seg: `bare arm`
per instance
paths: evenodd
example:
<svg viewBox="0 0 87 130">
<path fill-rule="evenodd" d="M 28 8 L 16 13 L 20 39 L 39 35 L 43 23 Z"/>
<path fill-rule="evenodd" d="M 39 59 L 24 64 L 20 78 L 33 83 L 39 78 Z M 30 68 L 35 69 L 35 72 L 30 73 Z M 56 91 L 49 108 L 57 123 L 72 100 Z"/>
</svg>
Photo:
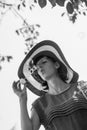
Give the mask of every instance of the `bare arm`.
<svg viewBox="0 0 87 130">
<path fill-rule="evenodd" d="M 39 117 L 35 109 L 33 107 L 31 113 L 31 118 L 33 129 L 34 130 L 39 130 L 41 124 L 40 123 Z"/>
<path fill-rule="evenodd" d="M 15 93 L 19 98 L 20 108 L 21 122 L 21 129 L 24 130 L 38 130 L 40 126 L 40 123 L 38 115 L 33 107 L 33 110 L 32 108 L 31 119 L 28 113 L 27 106 L 27 96 L 26 87 L 23 88 L 23 91 L 20 86 L 19 87 L 15 81 L 13 84 L 13 89 Z"/>
<path fill-rule="evenodd" d="M 30 119 L 28 114 L 27 105 L 24 101 L 20 100 L 19 103 L 20 101 L 20 109 L 21 123 L 21 129 L 24 130 L 34 130 L 32 128 L 32 124 L 31 119 Z"/>
<path fill-rule="evenodd" d="M 31 114 L 31 119 L 29 116 L 27 108 L 27 104 L 21 100 L 20 103 L 21 119 L 21 126 L 22 130 L 39 130 L 40 124 L 39 118 L 37 113 L 34 108 L 32 109 Z"/>
</svg>

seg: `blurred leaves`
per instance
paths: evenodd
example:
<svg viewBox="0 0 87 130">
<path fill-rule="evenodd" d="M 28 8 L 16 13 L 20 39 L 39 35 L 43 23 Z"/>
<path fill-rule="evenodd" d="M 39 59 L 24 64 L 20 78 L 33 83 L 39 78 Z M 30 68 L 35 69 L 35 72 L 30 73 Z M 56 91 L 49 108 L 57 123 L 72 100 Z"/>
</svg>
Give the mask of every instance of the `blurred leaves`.
<svg viewBox="0 0 87 130">
<path fill-rule="evenodd" d="M 47 3 L 47 1 L 45 0 L 38 0 L 38 3 L 41 8 L 45 7 Z"/>
<path fill-rule="evenodd" d="M 25 55 L 26 54 L 27 54 L 32 47 L 36 44 L 36 41 L 39 35 L 38 28 L 39 30 L 40 26 L 39 24 L 34 24 L 36 25 L 32 24 L 34 25 L 23 24 L 22 27 L 16 30 L 17 35 L 22 35 L 24 38 L 25 43 L 26 47 Z"/>
<path fill-rule="evenodd" d="M 25 7 L 29 6 L 29 9 L 32 10 L 33 8 L 34 7 L 35 7 L 33 3 L 31 5 L 27 5 L 27 4 L 26 0 L 20 0 L 19 5 L 18 3 L 17 8 L 19 11 L 23 8 L 27 8 Z M 34 1 L 34 3 L 37 3 L 35 0 Z"/>
<path fill-rule="evenodd" d="M 56 3 L 60 6 L 64 6 L 65 0 L 56 0 Z"/>
<path fill-rule="evenodd" d="M 82 15 L 86 16 L 87 12 L 87 0 L 34 0 L 34 1 L 32 0 L 32 2 L 29 6 L 27 3 L 27 0 L 18 0 L 18 4 L 17 1 L 15 1 L 16 3 L 13 4 L 5 3 L 5 1 L 2 1 L 0 0 L 0 21 L 3 15 L 4 16 L 9 10 L 12 11 L 12 8 L 16 14 L 20 17 L 23 22 L 23 24 L 20 28 L 15 31 L 17 35 L 21 35 L 20 34 L 24 37 L 25 44 L 27 48 L 25 52 L 26 55 L 32 47 L 36 44 L 36 41 L 39 35 L 39 31 L 37 30 L 41 27 L 40 26 L 39 24 L 31 25 L 29 25 L 27 21 L 20 15 L 20 11 L 22 8 L 26 10 L 26 6 L 27 7 L 31 10 L 35 7 L 35 4 L 37 4 L 42 8 L 46 7 L 47 6 L 47 2 L 51 2 L 49 3 L 53 6 L 52 7 L 58 6 L 63 7 L 65 8 L 65 12 L 62 13 L 61 16 L 62 17 L 66 15 L 67 15 L 70 21 L 72 21 L 72 23 L 76 23 L 75 22 L 78 17 L 78 15 Z M 10 61 L 12 58 L 12 56 L 1 56 L 0 54 L 0 64 L 1 64 L 1 63 L 5 61 L 10 62 Z M 0 71 L 2 67 L 1 66 L 1 65 L 0 66 Z"/>
<path fill-rule="evenodd" d="M 2 69 L 2 65 L 1 64 L 4 62 L 10 62 L 12 58 L 13 60 L 13 57 L 11 56 L 4 56 L 0 54 L 0 70 Z"/>
<path fill-rule="evenodd" d="M 52 7 L 55 7 L 56 5 L 56 0 L 49 0 L 50 4 L 51 2 Z"/>
<path fill-rule="evenodd" d="M 17 6 L 18 11 L 19 10 L 23 7 L 26 7 L 26 0 L 20 0 L 20 2 Z"/>
<path fill-rule="evenodd" d="M 87 10 L 87 0 L 38 0 L 38 2 L 35 0 L 35 3 L 38 3 L 41 8 L 43 8 L 47 5 L 47 1 L 49 1 L 53 8 L 54 7 L 57 5 L 65 8 L 66 10 L 66 12 L 64 12 L 61 14 L 62 18 L 65 14 L 69 17 L 70 22 L 71 20 L 73 24 L 74 22 L 75 24 L 76 18 L 77 20 L 78 15 L 82 15 L 86 16 Z"/>
<path fill-rule="evenodd" d="M 0 55 L 0 63 L 5 61 L 10 62 L 11 59 L 13 59 L 12 56 L 4 56 Z"/>
<path fill-rule="evenodd" d="M 23 23 L 21 27 L 15 31 L 17 35 L 20 35 L 21 34 L 24 38 L 25 43 L 26 47 L 26 51 L 23 53 L 27 54 L 32 47 L 36 44 L 37 37 L 39 36 L 38 28 L 40 28 L 40 25 L 38 24 L 33 25 L 29 25 L 27 21 L 22 15 L 21 13 L 20 15 L 20 10 L 22 9 L 26 9 L 27 6 L 29 6 L 29 9 L 32 10 L 33 8 L 34 7 L 35 7 L 33 3 L 31 5 L 27 5 L 27 1 L 25 0 L 19 0 L 17 5 L 17 2 L 13 4 L 9 4 L 6 2 L 5 4 L 5 1 L 0 1 L 0 12 L 1 16 L 7 13 L 7 11 L 12 11 L 13 15 L 15 13 L 22 21 Z M 14 57 L 10 56 L 6 56 L 0 55 L 0 71 L 2 68 L 1 63 L 6 62 L 4 61 L 10 62 L 10 60 Z M 38 1 L 41 6 L 42 7 L 44 7 L 46 4 L 46 0 L 45 1 L 40 0 Z M 33 1 L 36 3 L 38 2 L 35 0 Z"/>
<path fill-rule="evenodd" d="M 78 15 L 82 15 L 86 16 L 87 10 L 87 0 L 34 0 L 34 1 L 32 0 L 32 2 L 29 6 L 27 3 L 27 0 L 18 0 L 18 5 L 17 2 L 15 4 L 11 4 L 3 3 L 4 2 L 0 1 L 0 13 L 2 15 L 7 12 L 6 9 L 10 9 L 15 6 L 17 11 L 19 11 L 23 9 L 27 10 L 26 9 L 26 7 L 30 6 L 29 7 L 29 9 L 32 10 L 35 6 L 35 4 L 37 4 L 42 8 L 46 7 L 47 6 L 47 2 L 51 2 L 49 3 L 53 6 L 52 7 L 58 6 L 57 5 L 61 7 L 64 7 L 66 11 L 61 14 L 61 16 L 65 16 L 63 15 L 65 14 L 70 18 L 68 19 L 74 23 L 76 20 L 78 16 Z M 2 12 L 1 10 L 2 8 L 3 10 Z"/>
<path fill-rule="evenodd" d="M 66 7 L 66 11 L 67 10 L 69 14 L 72 14 L 74 10 L 73 6 L 71 2 L 68 2 Z"/>
</svg>

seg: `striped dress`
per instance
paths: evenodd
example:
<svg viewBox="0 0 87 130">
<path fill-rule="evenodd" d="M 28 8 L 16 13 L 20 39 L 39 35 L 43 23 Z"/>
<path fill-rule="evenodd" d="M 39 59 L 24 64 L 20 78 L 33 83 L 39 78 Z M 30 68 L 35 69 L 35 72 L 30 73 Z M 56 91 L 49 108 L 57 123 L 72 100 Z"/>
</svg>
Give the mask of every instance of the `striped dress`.
<svg viewBox="0 0 87 130">
<path fill-rule="evenodd" d="M 41 123 L 45 128 L 47 130 L 87 130 L 87 99 L 85 98 L 83 93 L 78 88 L 79 84 L 81 87 L 85 87 L 84 86 L 85 81 L 82 85 L 80 81 L 80 84 L 76 83 L 71 85 L 71 87 L 62 93 L 57 95 L 52 95 L 47 93 L 43 96 L 39 98 L 32 104 L 36 111 L 39 117 Z M 85 85 L 86 86 L 87 88 L 87 85 Z"/>
</svg>

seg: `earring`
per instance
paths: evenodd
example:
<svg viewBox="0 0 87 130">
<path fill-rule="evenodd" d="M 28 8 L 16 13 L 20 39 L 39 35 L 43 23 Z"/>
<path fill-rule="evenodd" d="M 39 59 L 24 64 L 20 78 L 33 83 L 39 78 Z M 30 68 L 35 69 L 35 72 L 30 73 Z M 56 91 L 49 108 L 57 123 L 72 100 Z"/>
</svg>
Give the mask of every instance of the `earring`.
<svg viewBox="0 0 87 130">
<path fill-rule="evenodd" d="M 56 66 L 56 69 L 58 69 L 58 66 Z"/>
<path fill-rule="evenodd" d="M 56 62 L 55 66 L 56 68 L 57 69 L 58 69 L 60 65 Z"/>
</svg>

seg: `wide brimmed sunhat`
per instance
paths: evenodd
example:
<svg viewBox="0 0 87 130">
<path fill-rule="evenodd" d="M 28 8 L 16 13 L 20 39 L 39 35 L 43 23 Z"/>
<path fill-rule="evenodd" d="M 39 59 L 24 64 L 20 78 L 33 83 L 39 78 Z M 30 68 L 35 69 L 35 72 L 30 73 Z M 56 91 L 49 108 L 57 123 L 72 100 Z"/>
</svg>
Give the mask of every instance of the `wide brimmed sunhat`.
<svg viewBox="0 0 87 130">
<path fill-rule="evenodd" d="M 26 56 L 19 67 L 18 72 L 18 77 L 21 79 L 25 79 L 27 83 L 27 88 L 28 88 L 35 94 L 39 96 L 41 96 L 46 93 L 43 89 L 43 88 L 45 81 L 43 81 L 39 75 L 38 76 L 36 65 L 35 67 L 35 62 L 42 56 L 48 56 L 52 57 L 55 61 L 59 61 L 66 67 L 67 71 L 67 80 L 64 82 L 69 83 L 73 83 L 77 82 L 77 81 L 79 77 L 78 73 L 73 70 L 68 63 L 65 58 L 65 57 L 60 48 L 55 42 L 49 40 L 45 40 L 41 42 L 40 42 L 33 47 Z"/>
</svg>

